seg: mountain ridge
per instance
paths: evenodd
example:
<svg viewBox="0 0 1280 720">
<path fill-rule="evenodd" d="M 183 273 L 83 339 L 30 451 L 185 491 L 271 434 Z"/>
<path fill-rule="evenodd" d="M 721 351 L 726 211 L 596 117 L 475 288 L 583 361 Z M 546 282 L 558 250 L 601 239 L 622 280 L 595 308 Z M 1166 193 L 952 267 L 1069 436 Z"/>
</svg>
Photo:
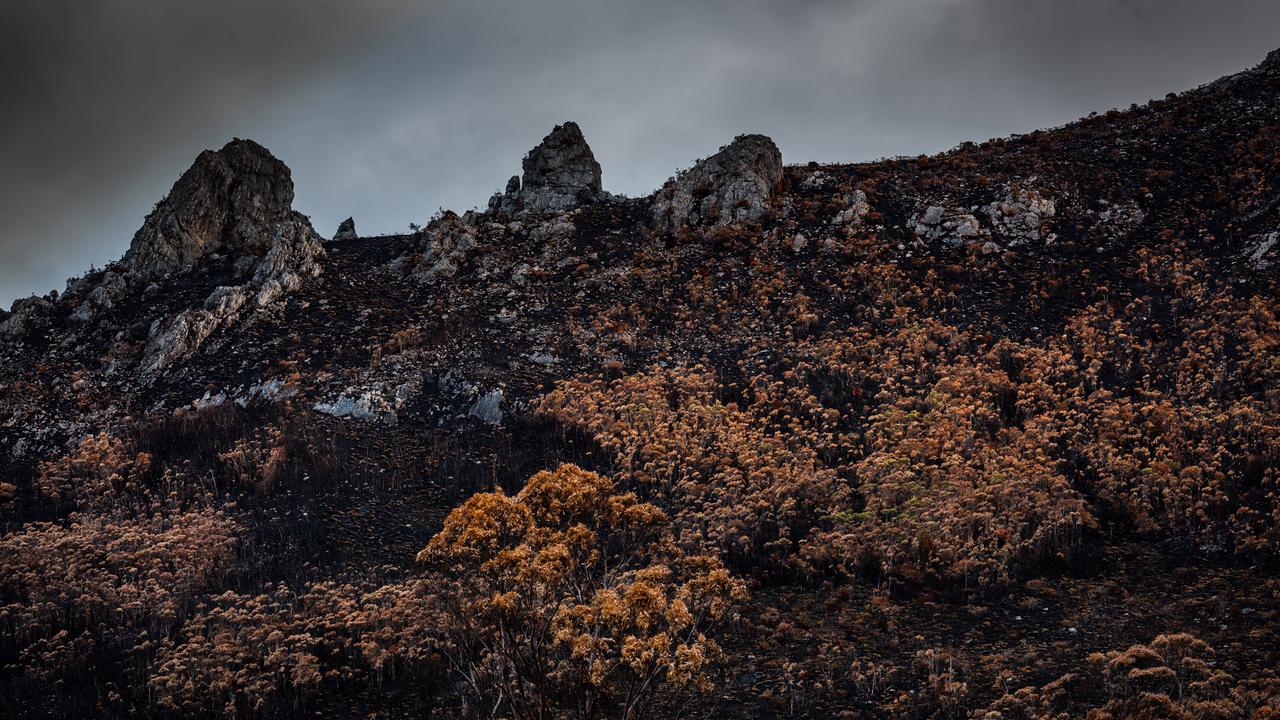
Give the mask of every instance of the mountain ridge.
<svg viewBox="0 0 1280 720">
<path fill-rule="evenodd" d="M 17 715 L 136 715 L 449 714 L 479 707 L 443 657 L 456 648 L 435 612 L 448 582 L 415 560 L 456 510 L 496 487 L 517 498 L 528 479 L 570 463 L 652 504 L 689 557 L 709 557 L 752 587 L 737 622 L 715 629 L 726 653 L 712 690 L 666 689 L 656 714 L 941 717 L 1139 716 L 1148 702 L 1177 718 L 1219 702 L 1223 717 L 1264 717 L 1280 696 L 1276 518 L 1280 518 L 1280 322 L 1275 311 L 1280 281 L 1280 66 L 1276 50 L 1258 67 L 1146 105 L 933 155 L 840 165 L 787 165 L 768 137 L 744 134 L 642 198 L 610 196 L 580 128 L 557 125 L 483 211 L 443 212 L 415 232 L 360 238 L 350 220 L 327 242 L 294 209 L 289 168 L 251 140 L 203 152 L 141 226 L 124 258 L 0 316 L 0 569 L 0 685 L 27 703 Z M 72 688 L 75 668 L 94 675 L 95 687 Z M 1171 576 L 1179 588 L 1146 588 Z"/>
</svg>

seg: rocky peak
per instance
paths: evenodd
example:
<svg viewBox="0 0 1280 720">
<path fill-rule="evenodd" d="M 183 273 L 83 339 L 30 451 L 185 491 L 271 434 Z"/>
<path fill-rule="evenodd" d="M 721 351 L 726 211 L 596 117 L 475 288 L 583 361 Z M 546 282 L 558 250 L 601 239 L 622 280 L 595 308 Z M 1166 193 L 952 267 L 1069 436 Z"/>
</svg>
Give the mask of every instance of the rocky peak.
<svg viewBox="0 0 1280 720">
<path fill-rule="evenodd" d="M 143 377 L 151 377 L 175 361 L 193 355 L 215 331 L 235 324 L 242 316 L 272 304 L 321 272 L 320 260 L 325 256 L 320 240 L 307 218 L 291 208 L 294 190 L 289 168 L 254 141 L 235 139 L 218 151 L 203 151 L 144 222 L 124 259 L 122 268 L 135 278 L 156 279 L 192 268 L 200 260 L 215 253 L 237 256 L 236 264 L 248 278 L 243 284 L 216 287 L 201 307 L 187 308 L 174 316 L 154 319 L 140 366 Z M 123 285 L 104 294 L 105 282 L 94 289 L 77 313 L 90 320 L 96 308 L 111 308 L 111 299 L 124 293 Z"/>
<path fill-rule="evenodd" d="M 782 176 L 783 168 L 781 154 L 774 142 L 765 135 L 741 135 L 713 156 L 701 161 L 666 184 L 656 195 L 653 208 L 653 220 L 660 227 L 672 230 L 687 224 L 709 223 L 719 225 L 741 222 L 759 222 L 771 207 L 775 186 Z"/>
<path fill-rule="evenodd" d="M 234 139 L 219 151 L 203 151 L 148 217 L 134 237 L 125 259 L 130 269 L 144 277 L 153 278 L 188 269 L 204 256 L 214 252 L 234 252 L 262 256 L 274 243 L 273 226 L 292 220 L 293 185 L 289 168 L 262 146 L 250 140 Z"/>
<path fill-rule="evenodd" d="M 577 124 L 571 121 L 555 127 L 540 144 L 528 153 L 522 162 L 523 176 L 519 192 L 525 209 L 541 212 L 563 212 L 594 201 L 602 197 L 601 169 Z M 513 183 L 509 182 L 507 190 L 511 192 Z"/>
<path fill-rule="evenodd" d="M 335 240 L 345 240 L 356 239 L 358 236 L 356 232 L 354 220 L 352 217 L 348 217 L 347 219 L 341 222 L 333 238 Z"/>
</svg>

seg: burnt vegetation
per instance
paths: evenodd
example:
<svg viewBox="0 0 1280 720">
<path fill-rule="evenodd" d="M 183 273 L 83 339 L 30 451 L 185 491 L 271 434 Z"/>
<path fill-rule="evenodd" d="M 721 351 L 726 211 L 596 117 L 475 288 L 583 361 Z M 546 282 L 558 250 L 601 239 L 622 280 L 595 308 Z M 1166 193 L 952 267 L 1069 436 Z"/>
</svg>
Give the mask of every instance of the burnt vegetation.
<svg viewBox="0 0 1280 720">
<path fill-rule="evenodd" d="M 250 314 L 221 316 L 160 374 L 139 375 L 163 322 L 202 307 L 244 273 L 233 253 L 214 254 L 84 315 L 112 268 L 0 317 L 0 715 L 16 717 L 550 717 L 1271 718 L 1280 713 L 1280 247 L 1280 60 L 1204 87 L 1055 129 L 963 146 L 942 155 L 839 166 L 786 166 L 767 200 L 717 208 L 718 185 L 693 186 L 688 201 L 708 204 L 699 221 L 668 228 L 651 217 L 652 199 L 597 198 L 564 214 L 521 211 L 518 182 L 485 213 L 443 214 L 413 234 L 327 241 L 317 275 L 280 281 L 287 292 Z M 678 206 L 678 178 L 663 197 Z"/>
</svg>

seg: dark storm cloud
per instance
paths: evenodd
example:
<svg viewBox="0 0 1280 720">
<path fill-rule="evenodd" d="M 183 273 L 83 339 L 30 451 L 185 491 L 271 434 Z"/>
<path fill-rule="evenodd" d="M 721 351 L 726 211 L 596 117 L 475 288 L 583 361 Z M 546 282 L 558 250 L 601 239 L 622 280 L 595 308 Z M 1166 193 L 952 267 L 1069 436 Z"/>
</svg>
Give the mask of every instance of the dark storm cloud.
<svg viewBox="0 0 1280 720">
<path fill-rule="evenodd" d="M 1254 64 L 1280 43 L 1280 4 L 1270 0 L 1195 2 L 1187 0 L 871 0 L 555 1 L 353 2 L 10 0 L 0 7 L 0 25 L 9 31 L 0 51 L 5 100 L 0 120 L 0 300 L 61 285 L 61 279 L 121 255 L 144 214 L 199 151 L 237 135 L 261 141 L 293 168 L 299 205 L 325 234 L 350 213 L 363 232 L 394 231 L 443 207 L 463 209 L 481 203 L 519 168 L 520 157 L 558 121 L 578 120 L 603 166 L 606 189 L 631 194 L 647 193 L 674 171 L 742 132 L 764 132 L 777 139 L 787 161 L 849 161 L 941 150 L 963 141 L 1060 124 L 1084 114 L 1161 96 Z"/>
</svg>

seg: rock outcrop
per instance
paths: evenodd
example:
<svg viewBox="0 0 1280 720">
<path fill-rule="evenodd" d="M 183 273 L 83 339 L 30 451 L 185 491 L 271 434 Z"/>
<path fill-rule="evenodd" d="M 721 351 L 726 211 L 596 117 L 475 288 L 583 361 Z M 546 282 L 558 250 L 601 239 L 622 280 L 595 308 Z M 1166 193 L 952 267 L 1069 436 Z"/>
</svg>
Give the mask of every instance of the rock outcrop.
<svg viewBox="0 0 1280 720">
<path fill-rule="evenodd" d="M 683 225 L 749 223 L 760 221 L 771 209 L 775 186 L 782 177 L 783 168 L 781 153 L 769 137 L 758 135 L 741 135 L 717 153 L 678 175 L 657 192 L 653 205 L 652 215 L 656 226 L 673 231 Z"/>
<path fill-rule="evenodd" d="M 418 241 L 419 256 L 413 259 L 412 275 L 421 282 L 430 282 L 437 278 L 448 278 L 454 275 L 477 243 L 478 230 L 472 221 L 447 210 L 443 215 L 433 220 L 421 234 Z"/>
<path fill-rule="evenodd" d="M 511 214 L 519 210 L 520 202 L 521 178 L 517 175 L 513 175 L 508 181 L 504 192 L 494 194 L 487 205 L 490 213 Z"/>
<path fill-rule="evenodd" d="M 990 237 L 990 231 L 982 227 L 977 217 L 971 213 L 959 208 L 949 208 L 938 205 L 931 205 L 912 217 L 909 223 L 916 237 L 921 241 L 930 243 L 939 242 L 954 247 L 962 246 Z"/>
<path fill-rule="evenodd" d="M 18 339 L 31 330 L 34 326 L 47 322 L 47 317 L 54 306 L 54 302 L 47 297 L 33 296 L 16 300 L 11 307 L 10 311 L 0 318 L 0 338 Z"/>
<path fill-rule="evenodd" d="M 1052 241 L 1053 237 L 1049 229 L 1049 220 L 1057 213 L 1054 200 L 1033 189 L 1005 186 L 1004 197 L 989 204 L 984 210 L 997 236 L 1008 246 L 1015 247 L 1041 241 Z"/>
<path fill-rule="evenodd" d="M 233 140 L 218 152 L 204 151 L 142 225 L 122 263 L 132 277 L 148 279 L 186 270 L 214 252 L 240 256 L 235 265 L 248 279 L 242 284 L 216 287 L 201 307 L 186 310 L 166 320 L 154 320 L 141 363 L 141 373 L 148 377 L 196 351 L 215 330 L 238 320 L 243 314 L 270 305 L 321 272 L 320 261 L 324 254 L 319 238 L 305 216 L 292 210 L 293 186 L 289 169 L 261 146 L 249 140 Z"/>
<path fill-rule="evenodd" d="M 1280 261 L 1280 231 L 1274 231 L 1256 237 L 1245 246 L 1244 256 L 1248 266 L 1257 271 L 1267 270 Z"/>
<path fill-rule="evenodd" d="M 562 213 L 607 197 L 601 186 L 601 168 L 576 123 L 568 122 L 557 126 L 534 148 L 525 156 L 522 163 L 523 177 L 514 176 L 509 180 L 503 193 L 494 195 L 489 202 L 489 212 L 510 213 L 521 211 Z"/>
<path fill-rule="evenodd" d="M 341 222 L 336 232 L 333 237 L 333 240 L 350 240 L 358 238 L 355 227 L 354 218 L 350 217 Z"/>
<path fill-rule="evenodd" d="M 555 127 L 540 144 L 528 153 L 522 163 L 523 174 L 520 193 L 525 208 L 536 212 L 563 212 L 595 201 L 602 196 L 601 169 L 576 122 L 567 122 Z"/>
<path fill-rule="evenodd" d="M 158 319 L 153 322 L 140 366 L 141 373 L 147 377 L 194 353 L 215 330 L 235 323 L 246 313 L 270 306 L 286 294 L 299 288 L 305 278 L 321 274 L 319 260 L 324 254 L 317 236 L 297 233 L 281 236 L 254 268 L 252 277 L 243 285 L 221 286 L 214 289 L 206 299 L 203 307 L 188 309 L 165 321 Z"/>
<path fill-rule="evenodd" d="M 260 145 L 252 141 L 235 139 L 217 151 L 204 151 L 148 216 L 134 237 L 125 259 L 128 269 L 145 278 L 152 279 L 189 269 L 203 257 L 216 252 L 262 256 L 284 234 L 312 230 L 305 218 L 292 210 L 294 189 L 289 168 Z"/>
</svg>

